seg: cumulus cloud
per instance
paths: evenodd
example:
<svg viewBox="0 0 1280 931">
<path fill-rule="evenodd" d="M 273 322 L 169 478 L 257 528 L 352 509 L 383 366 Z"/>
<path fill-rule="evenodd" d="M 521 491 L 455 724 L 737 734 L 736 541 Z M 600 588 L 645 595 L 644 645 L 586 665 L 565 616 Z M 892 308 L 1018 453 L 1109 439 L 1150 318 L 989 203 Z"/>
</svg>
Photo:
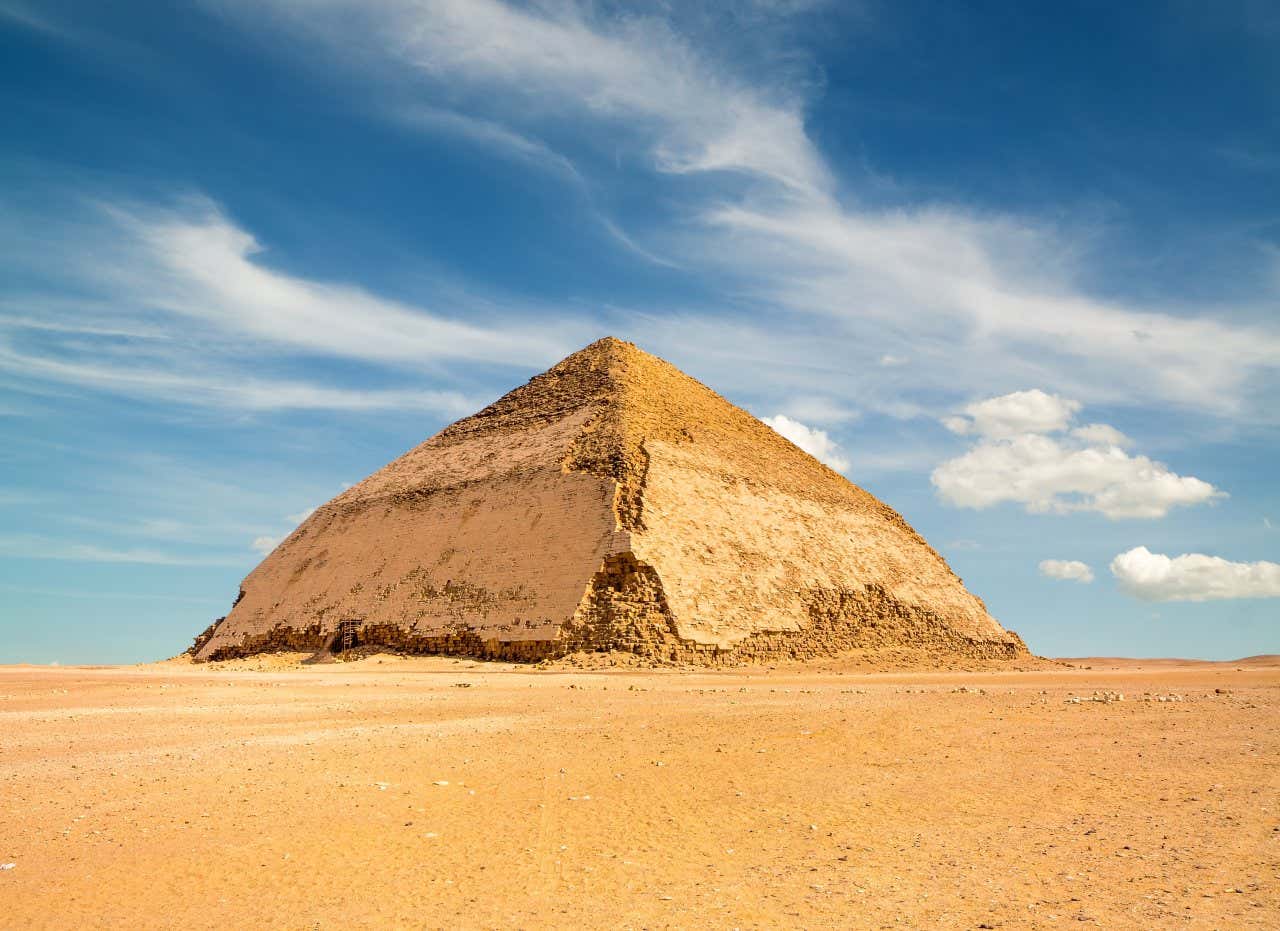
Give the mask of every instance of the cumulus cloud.
<svg viewBox="0 0 1280 931">
<path fill-rule="evenodd" d="M 1083 562 L 1074 560 L 1066 560 L 1049 559 L 1039 562 L 1039 572 L 1046 577 L 1061 580 L 1074 581 L 1087 584 L 1093 582 L 1095 577 L 1091 568 Z"/>
<path fill-rule="evenodd" d="M 1172 557 L 1151 552 L 1143 545 L 1115 556 L 1110 565 L 1111 571 L 1123 589 L 1141 599 L 1151 601 L 1187 601 L 1198 602 L 1227 599 L 1280 597 L 1280 564 L 1264 561 L 1250 563 L 1229 561 L 1219 557 L 1195 553 Z"/>
<path fill-rule="evenodd" d="M 1099 512 L 1111 518 L 1161 518 L 1173 507 L 1200 504 L 1226 495 L 1209 483 L 1195 477 L 1178 475 L 1163 464 L 1142 455 L 1132 455 L 1120 447 L 1129 441 L 1121 432 L 1101 423 L 1066 431 L 1081 404 L 1037 391 L 1023 391 L 968 406 L 965 416 L 946 424 L 953 432 L 977 434 L 977 441 L 967 452 L 936 467 L 930 479 L 944 502 L 952 505 L 980 509 L 1004 502 L 1021 503 L 1029 513 Z"/>
<path fill-rule="evenodd" d="M 846 471 L 851 463 L 843 454 L 839 446 L 825 431 L 810 427 L 783 414 L 779 414 L 772 417 L 761 418 L 778 433 L 815 458 L 837 471 Z"/>
<path fill-rule="evenodd" d="M 1123 448 L 1131 446 L 1133 441 L 1119 430 L 1106 424 L 1095 423 L 1072 429 L 1071 435 L 1093 446 L 1113 446 Z"/>
<path fill-rule="evenodd" d="M 1059 397 L 1037 389 L 1011 393 L 968 405 L 965 409 L 966 417 L 950 417 L 944 420 L 944 425 L 953 432 L 963 435 L 973 433 L 988 437 L 1005 438 L 1027 433 L 1042 433 L 1059 431 L 1065 428 L 1082 406 L 1080 402 Z"/>
</svg>

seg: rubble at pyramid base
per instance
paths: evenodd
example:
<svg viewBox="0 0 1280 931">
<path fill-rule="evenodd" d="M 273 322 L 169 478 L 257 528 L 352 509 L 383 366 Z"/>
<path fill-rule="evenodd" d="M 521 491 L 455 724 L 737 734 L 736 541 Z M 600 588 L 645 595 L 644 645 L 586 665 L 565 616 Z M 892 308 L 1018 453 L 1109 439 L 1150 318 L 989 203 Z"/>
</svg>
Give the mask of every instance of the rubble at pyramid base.
<svg viewBox="0 0 1280 931">
<path fill-rule="evenodd" d="M 810 624 L 796 630 L 757 631 L 729 648 L 680 636 L 655 571 L 628 554 L 611 555 L 594 578 L 587 599 L 559 638 L 519 640 L 485 638 L 463 622 L 442 632 L 419 633 L 402 625 L 347 620 L 328 630 L 319 622 L 303 629 L 282 625 L 214 650 L 207 658 L 216 661 L 274 652 L 310 652 L 315 662 L 371 650 L 414 655 L 463 656 L 486 660 L 537 663 L 577 654 L 627 653 L 656 665 L 736 666 L 742 664 L 817 660 L 855 653 L 916 651 L 920 654 L 986 661 L 1013 660 L 1029 656 L 1027 649 L 1015 633 L 1000 640 L 979 639 L 959 634 L 933 612 L 896 601 L 879 586 L 869 585 L 863 591 L 817 590 L 804 593 Z M 189 653 L 195 654 L 216 630 L 216 623 L 198 638 Z M 349 643 L 338 643 L 344 631 L 350 631 Z"/>
</svg>

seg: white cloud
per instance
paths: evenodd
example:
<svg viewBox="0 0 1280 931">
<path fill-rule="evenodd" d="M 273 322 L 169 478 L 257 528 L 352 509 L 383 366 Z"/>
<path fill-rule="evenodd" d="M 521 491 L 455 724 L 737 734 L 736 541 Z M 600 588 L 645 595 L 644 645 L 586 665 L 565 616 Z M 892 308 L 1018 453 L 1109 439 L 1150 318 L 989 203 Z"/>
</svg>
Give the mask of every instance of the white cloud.
<svg viewBox="0 0 1280 931">
<path fill-rule="evenodd" d="M 189 366 L 186 372 L 126 364 L 68 362 L 42 355 L 18 352 L 0 339 L 0 371 L 169 403 L 263 411 L 272 410 L 332 410 L 365 411 L 395 409 L 429 411 L 455 416 L 471 412 L 481 405 L 457 392 L 424 390 L 344 389 L 307 382 L 261 379 L 223 370 L 192 374 Z"/>
<path fill-rule="evenodd" d="M 195 461 L 139 446 L 125 450 L 90 446 L 67 447 L 65 455 L 75 454 L 93 468 L 93 495 L 75 487 L 47 494 L 40 507 L 47 534 L 66 540 L 101 543 L 104 548 L 140 561 L 244 566 L 250 558 L 250 543 L 256 535 L 278 537 L 293 529 L 280 514 L 282 486 L 311 501 L 329 497 L 333 479 L 300 474 L 296 467 L 272 462 L 269 456 L 261 457 L 250 470 L 232 461 L 217 463 L 204 456 Z M 36 541 L 42 549 L 53 553 L 52 543 Z M 67 551 L 66 544 L 60 544 L 62 556 L 85 555 Z M 123 505 L 126 515 L 117 513 Z"/>
<path fill-rule="evenodd" d="M 803 450 L 830 467 L 838 471 L 846 471 L 851 463 L 842 453 L 838 444 L 833 441 L 825 431 L 807 426 L 782 414 L 766 417 L 761 419 L 777 432 Z"/>
<path fill-rule="evenodd" d="M 428 124 L 544 167 L 565 166 L 559 151 L 571 151 L 585 187 L 611 185 L 636 166 L 684 175 L 675 211 L 632 234 L 603 222 L 615 239 L 652 264 L 676 255 L 683 269 L 720 289 L 715 310 L 693 307 L 662 321 L 674 329 L 726 329 L 722 305 L 769 307 L 768 339 L 740 349 L 796 390 L 856 397 L 860 408 L 908 417 L 979 389 L 1000 392 L 1029 382 L 1088 401 L 1178 405 L 1241 419 L 1275 417 L 1269 399 L 1280 356 L 1280 329 L 1248 307 L 1184 306 L 1093 297 L 1084 249 L 1096 229 L 1075 237 L 1035 219 L 928 204 L 881 209 L 865 206 L 855 178 L 845 178 L 837 198 L 831 170 L 805 129 L 805 79 L 793 48 L 776 49 L 761 68 L 742 64 L 720 32 L 701 43 L 660 17 L 680 5 L 653 4 L 646 15 L 574 0 L 519 4 L 485 0 L 275 0 L 267 4 L 208 0 L 235 13 L 250 30 L 279 29 L 289 49 L 310 36 L 362 81 L 381 80 L 369 103 L 378 113 L 417 113 Z M 166 224 L 144 216 L 150 260 L 123 293 L 286 349 L 337 354 L 399 365 L 436 357 L 549 363 L 575 345 L 505 321 L 469 333 L 459 320 L 421 311 L 341 283 L 310 281 L 272 269 L 252 236 L 215 214 Z M 594 175 L 581 149 L 607 158 L 609 174 Z M 726 365 L 728 388 L 743 378 L 742 369 Z M 560 332 L 580 333 L 570 320 Z"/>
<path fill-rule="evenodd" d="M 71 28 L 55 16 L 50 16 L 46 10 L 40 10 L 41 3 L 33 5 L 19 0 L 5 0 L 0 6 L 0 19 L 67 41 L 87 44 L 87 40 L 93 38 L 92 34 Z"/>
<path fill-rule="evenodd" d="M 73 526 L 119 537 L 138 537 L 150 540 L 160 540 L 172 543 L 190 543 L 209 542 L 211 524 L 193 525 L 168 516 L 103 519 L 80 513 L 58 515 L 57 519 Z"/>
<path fill-rule="evenodd" d="M 602 214 L 597 213 L 596 218 L 604 230 L 619 243 L 636 255 L 655 265 L 667 268 L 681 268 L 679 264 L 665 257 L 654 253 L 637 242 L 623 229 L 615 222 Z"/>
<path fill-rule="evenodd" d="M 1030 434 L 1006 440 L 984 440 L 961 456 L 944 463 L 933 471 L 932 482 L 945 502 L 957 506 L 981 509 L 1003 502 L 1021 503 L 1029 513 L 1067 513 L 1075 511 L 1095 511 L 1112 518 L 1161 518 L 1173 507 L 1200 504 L 1226 495 L 1210 484 L 1194 477 L 1177 475 L 1164 465 L 1145 456 L 1131 456 L 1116 448 L 1082 447 L 1048 436 Z"/>
<path fill-rule="evenodd" d="M 581 177 L 571 161 L 541 141 L 516 132 L 496 122 L 427 105 L 407 107 L 394 113 L 394 117 L 408 127 L 428 132 L 454 135 L 534 166 L 562 175 L 581 184 Z"/>
<path fill-rule="evenodd" d="M 7 256 L 10 263 L 55 273 L 66 285 L 66 293 L 7 294 L 0 302 L 0 374 L 12 374 L 16 389 L 33 394 L 57 383 L 167 403 L 245 410 L 417 410 L 457 417 L 477 409 L 483 401 L 423 384 L 423 370 L 444 361 L 495 363 L 522 367 L 552 362 L 577 346 L 574 323 L 508 317 L 464 300 L 453 302 L 484 323 L 463 323 L 344 284 L 312 280 L 269 268 L 257 240 L 204 198 L 192 197 L 165 208 L 98 202 L 56 222 L 48 249 Z M 337 356 L 384 368 L 388 375 L 346 387 L 330 377 L 321 381 L 271 375 L 283 356 Z M 21 243 L 20 221 L 0 222 L 0 247 Z"/>
<path fill-rule="evenodd" d="M 393 91 L 420 97 L 424 77 L 493 126 L 562 125 L 566 115 L 611 123 L 610 156 L 640 148 L 661 171 L 695 174 L 728 170 L 776 183 L 732 191 L 714 181 L 699 206 L 697 189 L 682 188 L 683 211 L 661 253 L 680 255 L 682 266 L 727 272 L 734 292 L 792 312 L 823 314 L 826 339 L 808 355 L 772 354 L 781 368 L 839 367 L 873 388 L 858 393 L 860 406 L 873 407 L 875 394 L 887 393 L 886 409 L 913 392 L 957 392 L 1030 378 L 1085 399 L 1129 402 L 1134 396 L 1235 416 L 1269 417 L 1268 404 L 1248 409 L 1280 367 L 1280 331 L 1270 324 L 1250 326 L 1210 318 L 1216 307 L 1153 307 L 1091 297 L 1083 286 L 1082 246 L 1056 228 L 1027 218 L 930 205 L 880 210 L 859 206 L 856 196 L 836 198 L 829 167 L 805 129 L 803 85 L 775 65 L 795 55 L 773 55 L 771 70 L 728 66 L 739 58 L 710 51 L 725 38 L 718 34 L 700 47 L 652 9 L 650 15 L 610 14 L 609 7 L 569 1 L 525 6 L 491 0 L 396 0 L 372 6 L 351 0 L 275 0 L 294 33 L 319 34 L 340 57 L 362 56 L 370 48 L 380 63 L 397 62 L 402 70 Z M 244 6 L 247 22 L 261 29 L 260 5 Z M 512 139 L 486 129 L 497 147 L 512 148 Z"/>
<path fill-rule="evenodd" d="M 1118 429 L 1105 424 L 1095 423 L 1076 428 L 1071 431 L 1071 435 L 1093 446 L 1113 446 L 1123 448 L 1133 445 L 1133 441 Z"/>
<path fill-rule="evenodd" d="M 251 549 L 263 555 L 269 554 L 280 542 L 282 538 L 263 535 L 254 538 L 250 545 Z"/>
<path fill-rule="evenodd" d="M 504 117 L 517 122 L 523 114 L 548 115 L 547 111 L 568 111 L 614 123 L 631 140 L 647 146 L 655 167 L 668 173 L 734 171 L 763 176 L 796 191 L 814 191 L 830 184 L 827 166 L 808 141 L 798 100 L 756 88 L 711 65 L 664 21 L 637 15 L 597 16 L 586 6 L 566 2 L 527 7 L 490 0 L 393 0 L 373 5 L 350 0 L 276 0 L 274 7 L 294 27 L 321 36 L 340 54 L 361 56 L 363 44 L 350 41 L 354 30 L 363 30 L 378 48 L 375 58 L 389 56 L 458 96 L 470 87 L 479 102 L 505 101 Z M 241 7 L 258 24 L 261 4 Z"/>
<path fill-rule="evenodd" d="M 1094 573 L 1088 565 L 1080 561 L 1068 560 L 1047 559 L 1039 562 L 1039 570 L 1041 574 L 1049 578 L 1074 581 L 1087 584 L 1094 581 Z"/>
<path fill-rule="evenodd" d="M 969 418 L 949 417 L 943 423 L 953 432 L 964 434 L 975 433 L 985 437 L 1006 438 L 1027 433 L 1043 433 L 1059 431 L 1065 428 L 1082 406 L 1080 402 L 1059 397 L 1037 389 L 1012 393 L 971 404 L 964 409 Z"/>
<path fill-rule="evenodd" d="M 199 320 L 243 337 L 269 341 L 284 348 L 373 361 L 420 365 L 429 359 L 444 358 L 524 364 L 531 358 L 556 359 L 567 347 L 526 327 L 462 323 L 374 295 L 361 288 L 341 283 L 314 281 L 273 270 L 260 259 L 265 250 L 252 234 L 230 221 L 214 203 L 202 198 L 193 198 L 173 210 L 105 205 L 124 239 L 129 261 L 99 273 L 116 287 L 117 293 L 151 309 Z"/>
<path fill-rule="evenodd" d="M 1094 424 L 1063 434 L 1080 403 L 1033 391 L 993 399 L 967 407 L 970 419 L 959 418 L 960 431 L 981 434 L 969 451 L 938 466 L 930 478 L 945 503 L 979 509 L 1005 502 L 1021 503 L 1029 513 L 1063 513 L 1092 510 L 1113 518 L 1161 518 L 1173 507 L 1200 504 L 1226 495 L 1202 479 L 1176 474 L 1161 462 L 1125 452 L 1116 441 L 1127 440 L 1120 432 L 1104 424 Z M 1010 433 L 1019 427 L 1040 432 Z"/>
<path fill-rule="evenodd" d="M 758 198 L 754 202 L 718 203 L 703 212 L 709 235 L 689 243 L 681 253 L 738 276 L 740 286 L 773 305 L 823 317 L 827 329 L 842 336 L 831 348 L 849 362 L 870 367 L 886 352 L 912 360 L 892 377 L 909 371 L 918 389 L 958 391 L 1031 378 L 1085 400 L 1131 403 L 1134 396 L 1237 417 L 1270 418 L 1266 391 L 1280 367 L 1280 330 L 1270 324 L 1238 324 L 1214 317 L 1217 307 L 1157 308 L 1091 297 L 1078 281 L 1087 275 L 1079 251 L 1060 233 L 1029 220 L 934 207 L 881 211 L 854 209 L 825 198 L 785 203 Z"/>
<path fill-rule="evenodd" d="M 1192 553 L 1174 557 L 1150 552 L 1144 545 L 1115 556 L 1110 565 L 1111 571 L 1123 588 L 1136 597 L 1150 601 L 1184 601 L 1201 602 L 1209 600 L 1280 597 L 1280 564 L 1263 561 L 1248 563 L 1228 561 L 1219 557 Z"/>
</svg>

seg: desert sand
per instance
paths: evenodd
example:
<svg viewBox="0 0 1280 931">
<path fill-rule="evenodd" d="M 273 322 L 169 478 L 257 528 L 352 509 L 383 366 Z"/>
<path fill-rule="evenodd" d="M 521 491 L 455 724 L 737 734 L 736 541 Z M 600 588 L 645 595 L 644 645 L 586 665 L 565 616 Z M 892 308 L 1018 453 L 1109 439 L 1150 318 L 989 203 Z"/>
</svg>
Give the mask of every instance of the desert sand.
<svg viewBox="0 0 1280 931">
<path fill-rule="evenodd" d="M 1280 668 L 1271 663 L 1190 665 L 1106 659 L 1032 671 L 869 673 L 857 670 L 750 667 L 723 671 L 546 669 L 444 658 L 383 657 L 311 668 L 265 655 L 224 664 L 93 668 L 0 667 L 0 867 L 0 924 L 7 928 L 800 928 L 938 927 L 943 928 L 1276 928 L 1280 919 Z M 1092 701 L 1095 693 L 1124 693 L 1124 701 Z"/>
</svg>

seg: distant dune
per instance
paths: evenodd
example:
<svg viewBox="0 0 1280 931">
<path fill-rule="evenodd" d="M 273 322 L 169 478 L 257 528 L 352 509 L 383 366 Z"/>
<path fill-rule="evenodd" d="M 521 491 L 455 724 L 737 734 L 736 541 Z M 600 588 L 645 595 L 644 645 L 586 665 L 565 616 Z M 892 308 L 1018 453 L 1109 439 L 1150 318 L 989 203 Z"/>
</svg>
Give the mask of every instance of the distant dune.
<svg viewBox="0 0 1280 931">
<path fill-rule="evenodd" d="M 1145 658 L 1123 657 L 1059 657 L 1053 658 L 1058 662 L 1079 666 L 1157 667 L 1190 666 L 1272 667 L 1280 665 L 1280 654 L 1260 654 L 1243 658 L 1228 660 L 1212 660 L 1185 658 Z"/>
</svg>

